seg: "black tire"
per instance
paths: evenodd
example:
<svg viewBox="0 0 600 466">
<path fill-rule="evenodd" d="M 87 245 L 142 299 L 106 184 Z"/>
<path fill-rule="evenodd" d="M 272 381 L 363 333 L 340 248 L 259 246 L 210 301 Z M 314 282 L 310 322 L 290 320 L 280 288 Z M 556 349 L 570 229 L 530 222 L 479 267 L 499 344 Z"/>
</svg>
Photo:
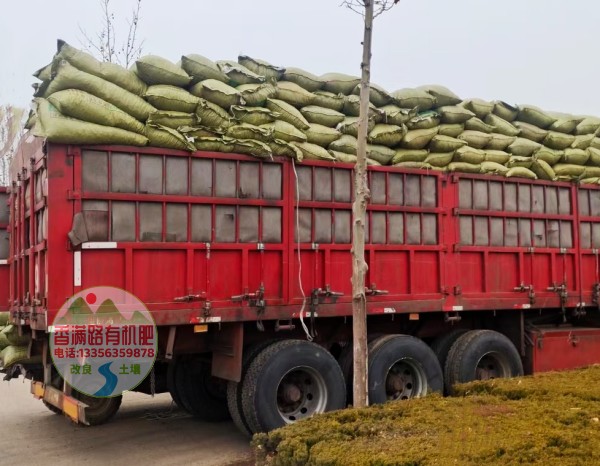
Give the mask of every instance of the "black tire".
<svg viewBox="0 0 600 466">
<path fill-rule="evenodd" d="M 176 376 L 176 369 L 177 367 L 175 359 L 168 364 L 167 375 L 167 387 L 172 399 L 179 408 L 185 409 L 182 402 L 177 389 Z"/>
<path fill-rule="evenodd" d="M 122 400 L 122 396 L 107 398 L 99 398 L 86 395 L 73 390 L 72 393 L 72 397 L 88 405 L 85 409 L 85 417 L 86 421 L 89 426 L 95 426 L 103 424 L 107 422 L 115 416 L 121 406 Z"/>
<path fill-rule="evenodd" d="M 368 380 L 370 404 L 379 404 L 394 400 L 421 397 L 433 392 L 443 392 L 443 374 L 437 358 L 428 345 L 418 338 L 407 335 L 388 335 L 376 339 L 369 344 Z"/>
<path fill-rule="evenodd" d="M 503 334 L 490 330 L 473 330 L 459 337 L 449 352 L 445 367 L 445 375 L 446 389 L 449 394 L 453 393 L 453 385 L 476 380 L 486 380 L 494 378 L 514 377 L 523 375 L 523 368 L 521 359 L 517 350 L 512 342 Z"/>
<path fill-rule="evenodd" d="M 241 433 L 248 437 L 252 437 L 252 432 L 243 413 L 242 392 L 243 381 L 248 370 L 250 364 L 261 351 L 277 340 L 272 340 L 255 344 L 250 346 L 244 350 L 242 361 L 242 369 L 240 382 L 229 381 L 227 387 L 227 403 L 230 415 L 235 425 Z"/>
<path fill-rule="evenodd" d="M 438 359 L 438 360 L 443 371 L 444 370 L 449 351 L 456 341 L 456 340 L 469 331 L 468 329 L 454 329 L 437 337 L 430 345 L 432 350 Z M 446 394 L 446 390 L 444 390 Z"/>
<path fill-rule="evenodd" d="M 178 359 L 176 363 L 175 376 L 176 391 L 184 409 L 198 419 L 210 422 L 220 422 L 230 419 L 226 398 L 226 381 L 212 377 L 210 364 L 198 358 Z"/>
<path fill-rule="evenodd" d="M 266 432 L 318 413 L 345 408 L 346 397 L 344 377 L 336 360 L 328 351 L 315 343 L 299 340 L 287 340 L 274 343 L 261 351 L 250 365 L 242 386 L 242 398 L 243 414 L 252 433 Z"/>
</svg>

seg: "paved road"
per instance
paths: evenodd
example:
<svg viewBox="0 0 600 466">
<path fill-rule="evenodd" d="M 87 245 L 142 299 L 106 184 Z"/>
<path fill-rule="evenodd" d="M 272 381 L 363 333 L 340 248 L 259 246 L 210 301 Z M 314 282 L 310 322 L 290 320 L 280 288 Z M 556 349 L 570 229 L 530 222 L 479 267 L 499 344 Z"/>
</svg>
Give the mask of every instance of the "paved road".
<svg viewBox="0 0 600 466">
<path fill-rule="evenodd" d="M 23 378 L 9 382 L 0 382 L 0 464 L 54 465 L 69 466 L 122 465 L 228 465 L 245 466 L 253 464 L 248 440 L 238 433 L 232 423 L 211 424 L 198 421 L 175 407 L 168 394 L 157 395 L 154 399 L 146 395 L 131 393 L 125 394 L 122 406 L 116 417 L 108 424 L 92 428 L 76 426 L 65 418 L 50 412 L 44 405 L 29 394 L 29 381 L 22 382 Z"/>
</svg>

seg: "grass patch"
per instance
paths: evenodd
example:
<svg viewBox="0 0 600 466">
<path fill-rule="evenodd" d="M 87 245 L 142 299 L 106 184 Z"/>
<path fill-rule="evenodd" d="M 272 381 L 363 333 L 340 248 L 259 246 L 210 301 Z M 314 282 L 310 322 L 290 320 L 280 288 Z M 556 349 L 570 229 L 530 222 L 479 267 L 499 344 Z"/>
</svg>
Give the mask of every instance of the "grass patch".
<svg viewBox="0 0 600 466">
<path fill-rule="evenodd" d="M 460 396 L 445 398 L 435 395 L 426 398 L 395 402 L 363 409 L 349 409 L 323 415 L 265 434 L 256 435 L 253 442 L 259 465 L 338 465 L 343 466 L 373 465 L 421 466 L 438 465 L 566 465 L 600 464 L 600 372 L 600 365 L 582 370 L 548 374 L 509 380 L 498 380 L 466 384 L 459 388 Z"/>
</svg>

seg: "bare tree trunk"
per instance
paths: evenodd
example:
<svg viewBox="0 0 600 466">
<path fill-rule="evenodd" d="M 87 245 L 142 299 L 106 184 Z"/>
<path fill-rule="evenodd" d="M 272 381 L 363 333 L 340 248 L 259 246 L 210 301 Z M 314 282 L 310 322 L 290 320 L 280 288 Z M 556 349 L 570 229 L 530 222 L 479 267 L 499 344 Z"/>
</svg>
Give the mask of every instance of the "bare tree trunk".
<svg viewBox="0 0 600 466">
<path fill-rule="evenodd" d="M 360 113 L 358 133 L 357 161 L 355 167 L 355 199 L 353 205 L 353 237 L 352 248 L 353 270 L 352 278 L 353 308 L 353 345 L 354 367 L 354 387 L 353 394 L 355 407 L 363 407 L 368 405 L 367 331 L 366 314 L 365 276 L 368 270 L 368 266 L 365 260 L 365 226 L 366 208 L 370 193 L 367 180 L 366 150 L 368 121 L 370 77 L 371 47 L 374 6 L 374 0 L 365 0 L 363 55 L 361 66 Z"/>
</svg>

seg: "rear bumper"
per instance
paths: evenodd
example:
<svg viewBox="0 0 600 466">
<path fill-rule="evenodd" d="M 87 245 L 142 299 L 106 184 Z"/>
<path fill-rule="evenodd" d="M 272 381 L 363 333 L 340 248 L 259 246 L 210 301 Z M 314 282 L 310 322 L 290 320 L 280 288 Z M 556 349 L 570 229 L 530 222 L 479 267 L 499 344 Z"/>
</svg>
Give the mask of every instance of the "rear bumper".
<svg viewBox="0 0 600 466">
<path fill-rule="evenodd" d="M 85 425 L 89 425 L 85 417 L 85 409 L 87 405 L 51 386 L 44 385 L 42 382 L 31 382 L 31 392 L 36 399 L 43 400 L 55 407 L 59 409 L 68 417 L 76 423 Z"/>
</svg>

